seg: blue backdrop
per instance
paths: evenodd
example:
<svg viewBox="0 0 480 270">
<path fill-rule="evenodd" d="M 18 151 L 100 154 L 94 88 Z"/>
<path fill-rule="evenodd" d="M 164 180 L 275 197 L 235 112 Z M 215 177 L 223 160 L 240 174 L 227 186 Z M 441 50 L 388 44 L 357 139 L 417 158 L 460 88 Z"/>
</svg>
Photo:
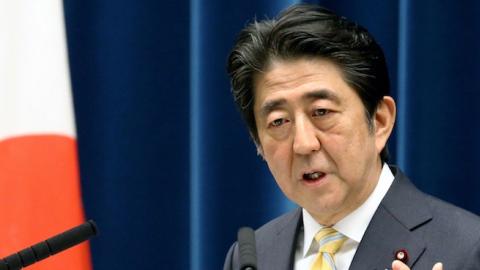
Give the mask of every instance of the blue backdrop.
<svg viewBox="0 0 480 270">
<path fill-rule="evenodd" d="M 121 0 L 64 0 L 76 116 L 83 197 L 87 216 L 96 220 L 102 233 L 91 245 L 95 269 L 185 269 L 202 270 L 221 269 L 226 251 L 235 238 L 237 228 L 243 225 L 256 227 L 294 206 L 284 199 L 262 160 L 256 156 L 256 151 L 234 106 L 225 69 L 227 56 L 238 32 L 254 16 L 260 19 L 272 16 L 295 1 L 256 0 L 252 1 L 196 0 L 131 1 Z M 399 108 L 396 131 L 389 144 L 394 162 L 400 165 L 421 189 L 480 214 L 480 196 L 476 196 L 480 185 L 475 172 L 480 160 L 479 120 L 480 82 L 480 4 L 475 0 L 456 1 L 412 0 L 388 1 L 379 0 L 351 1 L 330 0 L 319 3 L 362 24 L 372 32 L 384 49 L 388 59 L 393 89 Z"/>
</svg>

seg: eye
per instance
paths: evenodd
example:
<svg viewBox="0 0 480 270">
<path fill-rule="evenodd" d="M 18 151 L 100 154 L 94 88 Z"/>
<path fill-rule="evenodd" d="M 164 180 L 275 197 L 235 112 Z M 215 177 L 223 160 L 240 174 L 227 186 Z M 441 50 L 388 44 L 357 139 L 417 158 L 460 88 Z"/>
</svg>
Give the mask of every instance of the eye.
<svg viewBox="0 0 480 270">
<path fill-rule="evenodd" d="M 273 127 L 278 127 L 288 122 L 288 120 L 284 118 L 280 118 L 273 120 L 269 125 Z"/>
<path fill-rule="evenodd" d="M 330 110 L 322 108 L 318 108 L 320 109 L 315 109 L 313 112 L 313 116 L 323 116 L 327 115 L 330 111 Z"/>
</svg>

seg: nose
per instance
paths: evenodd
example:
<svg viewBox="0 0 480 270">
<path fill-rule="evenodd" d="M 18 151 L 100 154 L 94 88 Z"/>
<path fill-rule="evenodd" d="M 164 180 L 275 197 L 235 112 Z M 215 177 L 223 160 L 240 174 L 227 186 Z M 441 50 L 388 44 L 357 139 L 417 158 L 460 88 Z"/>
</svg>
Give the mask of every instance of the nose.
<svg viewBox="0 0 480 270">
<path fill-rule="evenodd" d="M 295 123 L 295 129 L 293 145 L 293 149 L 296 154 L 303 155 L 307 155 L 313 152 L 320 150 L 321 145 L 316 133 L 316 127 L 307 119 L 297 118 L 297 121 Z"/>
</svg>

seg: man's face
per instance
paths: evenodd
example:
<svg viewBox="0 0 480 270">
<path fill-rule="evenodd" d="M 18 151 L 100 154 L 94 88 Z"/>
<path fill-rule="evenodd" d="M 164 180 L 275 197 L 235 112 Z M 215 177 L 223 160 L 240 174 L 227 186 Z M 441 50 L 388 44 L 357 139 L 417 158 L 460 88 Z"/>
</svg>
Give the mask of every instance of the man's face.
<svg viewBox="0 0 480 270">
<path fill-rule="evenodd" d="M 364 106 L 356 93 L 345 82 L 338 67 L 327 60 L 302 58 L 295 60 L 274 61 L 268 70 L 257 77 L 255 83 L 255 98 L 254 111 L 260 144 L 260 150 L 278 184 L 287 197 L 306 209 L 319 222 L 325 225 L 332 225 L 362 204 L 373 190 L 378 180 L 381 169 L 379 154 L 389 136 L 377 131 L 376 115 L 373 120 L 373 127 L 369 129 Z"/>
</svg>

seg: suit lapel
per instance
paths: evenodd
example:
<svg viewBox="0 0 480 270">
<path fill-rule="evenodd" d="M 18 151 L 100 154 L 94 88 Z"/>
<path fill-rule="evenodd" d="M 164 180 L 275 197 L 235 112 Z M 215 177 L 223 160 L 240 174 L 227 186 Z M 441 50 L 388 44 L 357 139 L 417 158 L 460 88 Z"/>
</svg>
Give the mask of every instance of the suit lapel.
<svg viewBox="0 0 480 270">
<path fill-rule="evenodd" d="M 273 270 L 289 270 L 293 269 L 294 253 L 295 252 L 296 238 L 301 222 L 301 209 L 297 209 L 292 215 L 276 225 L 275 228 L 275 232 L 272 241 L 265 241 L 269 245 L 264 247 L 257 257 L 262 258 L 261 263 L 259 262 L 258 269 Z"/>
<path fill-rule="evenodd" d="M 400 171 L 396 168 L 391 168 L 395 175 L 395 179 L 393 183 L 373 217 L 364 235 L 351 264 L 350 269 L 355 270 L 370 270 L 375 269 L 382 270 L 391 268 L 391 264 L 395 257 L 395 253 L 400 250 L 406 250 L 408 255 L 408 264 L 411 268 L 427 248 L 417 230 L 417 229 L 426 225 L 430 221 L 432 217 L 425 200 L 425 195 L 418 191 Z"/>
</svg>

